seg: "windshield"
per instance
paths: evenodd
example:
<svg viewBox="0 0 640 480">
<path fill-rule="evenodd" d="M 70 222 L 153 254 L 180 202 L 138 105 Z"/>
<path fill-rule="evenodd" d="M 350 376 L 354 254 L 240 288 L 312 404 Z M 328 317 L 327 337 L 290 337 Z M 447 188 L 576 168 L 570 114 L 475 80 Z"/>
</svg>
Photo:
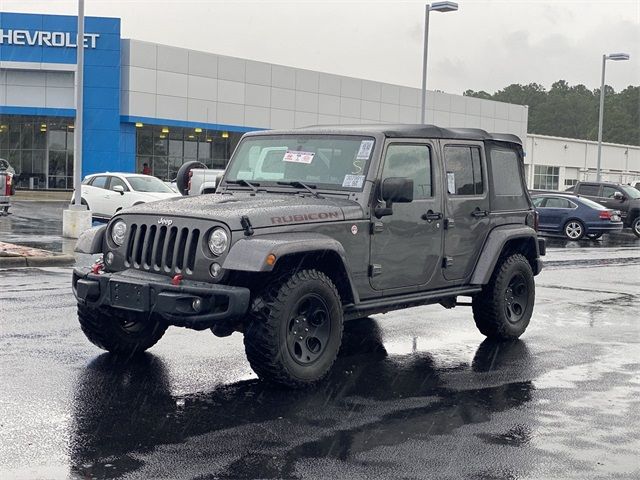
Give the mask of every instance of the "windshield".
<svg viewBox="0 0 640 480">
<path fill-rule="evenodd" d="M 126 177 L 129 183 L 134 191 L 142 192 L 159 193 L 174 193 L 167 185 L 156 177 L 146 176 L 138 176 L 134 177 L 133 176 L 129 177 Z"/>
<path fill-rule="evenodd" d="M 375 141 L 369 137 L 318 135 L 276 135 L 270 136 L 248 137 L 241 142 L 232 159 L 227 171 L 226 182 L 235 182 L 243 180 L 259 184 L 285 182 L 302 182 L 320 188 L 334 189 L 361 190 L 364 184 Z"/>
<path fill-rule="evenodd" d="M 628 186 L 620 186 L 620 188 L 624 191 L 625 195 L 632 199 L 636 199 L 640 198 L 640 191 L 639 191 L 632 187 Z"/>
</svg>

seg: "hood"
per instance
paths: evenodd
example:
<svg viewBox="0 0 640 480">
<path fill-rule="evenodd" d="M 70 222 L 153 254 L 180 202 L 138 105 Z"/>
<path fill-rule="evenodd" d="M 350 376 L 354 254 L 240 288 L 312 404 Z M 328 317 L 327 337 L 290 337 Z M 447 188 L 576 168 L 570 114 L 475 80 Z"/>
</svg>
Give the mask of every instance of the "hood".
<svg viewBox="0 0 640 480">
<path fill-rule="evenodd" d="M 157 200 L 163 200 L 171 198 L 179 197 L 183 197 L 180 193 L 172 192 L 135 192 L 142 195 L 150 199 Z"/>
<path fill-rule="evenodd" d="M 246 215 L 254 228 L 270 227 L 280 225 L 328 222 L 362 219 L 364 214 L 359 204 L 349 199 L 325 197 L 321 198 L 288 194 L 260 193 L 254 196 L 237 192 L 232 195 L 209 194 L 177 198 L 140 205 L 128 209 L 122 214 L 141 214 L 168 217 L 188 217 L 222 222 L 227 224 L 231 230 L 241 230 L 240 218 Z"/>
</svg>

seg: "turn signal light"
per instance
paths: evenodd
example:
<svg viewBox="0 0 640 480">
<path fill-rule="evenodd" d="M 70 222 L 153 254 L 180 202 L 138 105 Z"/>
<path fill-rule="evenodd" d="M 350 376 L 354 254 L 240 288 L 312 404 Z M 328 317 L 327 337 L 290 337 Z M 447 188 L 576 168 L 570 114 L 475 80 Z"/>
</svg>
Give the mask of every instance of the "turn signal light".
<svg viewBox="0 0 640 480">
<path fill-rule="evenodd" d="M 269 254 L 266 258 L 266 264 L 270 266 L 271 266 L 275 265 L 276 261 L 276 256 L 273 254 Z"/>
</svg>

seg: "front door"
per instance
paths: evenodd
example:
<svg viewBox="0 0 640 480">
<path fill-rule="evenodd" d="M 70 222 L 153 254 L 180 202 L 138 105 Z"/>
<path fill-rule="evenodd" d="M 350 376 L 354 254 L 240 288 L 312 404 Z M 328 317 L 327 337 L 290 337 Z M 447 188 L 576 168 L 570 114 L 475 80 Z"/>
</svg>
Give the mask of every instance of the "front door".
<svg viewBox="0 0 640 480">
<path fill-rule="evenodd" d="M 377 219 L 372 212 L 372 230 L 369 273 L 371 287 L 377 290 L 383 290 L 412 287 L 427 284 L 440 269 L 442 254 L 442 199 L 440 169 L 432 144 L 422 143 L 399 142 L 387 145 L 381 179 L 399 177 L 412 179 L 414 183 L 414 197 L 411 203 L 394 203 L 392 207 L 393 214 Z M 378 199 L 381 205 L 380 191 L 378 187 Z"/>
<path fill-rule="evenodd" d="M 456 281 L 465 279 L 472 271 L 489 230 L 489 201 L 487 188 L 486 161 L 484 157 L 484 145 L 480 142 L 447 142 L 443 149 L 446 177 L 444 182 L 446 186 L 445 253 L 443 263 L 445 280 Z"/>
</svg>

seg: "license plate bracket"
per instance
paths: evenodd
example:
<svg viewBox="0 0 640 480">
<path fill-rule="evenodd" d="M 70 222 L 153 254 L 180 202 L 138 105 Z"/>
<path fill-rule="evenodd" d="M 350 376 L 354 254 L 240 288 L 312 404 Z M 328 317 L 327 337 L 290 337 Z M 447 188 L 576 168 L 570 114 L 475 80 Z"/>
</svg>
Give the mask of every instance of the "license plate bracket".
<svg viewBox="0 0 640 480">
<path fill-rule="evenodd" d="M 150 303 L 149 298 L 149 286 L 142 283 L 135 283 L 110 280 L 109 284 L 111 300 L 111 304 L 113 307 L 142 312 L 148 311 Z"/>
</svg>

